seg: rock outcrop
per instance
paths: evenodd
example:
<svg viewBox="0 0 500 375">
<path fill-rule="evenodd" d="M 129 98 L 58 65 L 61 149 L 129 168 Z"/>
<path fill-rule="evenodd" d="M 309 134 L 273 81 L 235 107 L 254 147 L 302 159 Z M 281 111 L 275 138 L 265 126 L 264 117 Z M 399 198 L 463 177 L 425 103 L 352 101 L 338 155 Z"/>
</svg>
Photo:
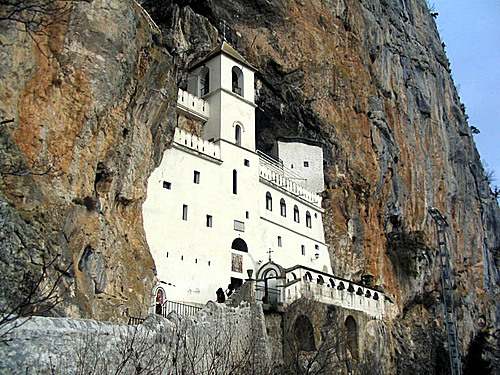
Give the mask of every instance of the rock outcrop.
<svg viewBox="0 0 500 375">
<path fill-rule="evenodd" d="M 496 302 L 500 277 L 496 261 L 500 253 L 500 209 L 492 194 L 450 72 L 450 67 L 433 18 L 424 0 L 249 1 L 143 0 L 142 4 L 150 13 L 161 33 L 134 1 L 107 0 L 74 4 L 67 23 L 53 25 L 34 38 L 1 21 L 1 75 L 0 106 L 2 122 L 2 175 L 1 186 L 2 212 L 8 212 L 2 222 L 2 254 L 21 253 L 3 258 L 2 269 L 9 269 L 9 264 L 36 264 L 31 253 L 61 254 L 63 266 L 73 262 L 64 282 L 75 281 L 62 314 L 98 318 L 118 318 L 126 313 L 137 314 L 147 304 L 154 276 L 154 266 L 145 241 L 140 214 L 148 177 L 172 138 L 176 86 L 185 84 L 187 66 L 221 41 L 222 33 L 245 58 L 258 68 L 257 101 L 259 108 L 257 129 L 259 149 L 268 150 L 276 136 L 303 137 L 323 142 L 326 159 L 324 200 L 326 236 L 332 256 L 334 273 L 357 280 L 367 271 L 375 275 L 375 283 L 394 298 L 396 314 L 393 320 L 384 322 L 393 363 L 386 368 L 403 373 L 439 373 L 446 351 L 435 232 L 427 207 L 436 206 L 448 219 L 448 239 L 452 254 L 459 335 L 463 354 L 480 330 L 487 339 L 481 353 L 496 361 L 494 346 L 500 322 L 500 311 Z"/>
<path fill-rule="evenodd" d="M 13 289 L 2 289 L 4 299 L 23 292 L 16 287 L 27 274 L 36 278 L 43 268 L 40 258 L 52 263 L 51 272 L 57 274 L 67 269 L 61 288 L 66 302 L 56 309 L 60 314 L 105 319 L 144 314 L 149 301 L 155 270 L 142 227 L 141 205 L 145 198 L 147 177 L 159 161 L 173 134 L 176 92 L 174 60 L 167 50 L 157 43 L 159 32 L 142 8 L 133 1 L 77 2 L 60 20 L 31 35 L 22 31 L 15 22 L 1 22 L 0 110 L 2 123 L 1 168 L 1 191 L 2 211 L 7 212 L 2 223 L 2 273 L 8 272 Z M 14 307 L 19 297 L 8 301 Z M 17 249 L 10 250 L 14 242 Z"/>
</svg>

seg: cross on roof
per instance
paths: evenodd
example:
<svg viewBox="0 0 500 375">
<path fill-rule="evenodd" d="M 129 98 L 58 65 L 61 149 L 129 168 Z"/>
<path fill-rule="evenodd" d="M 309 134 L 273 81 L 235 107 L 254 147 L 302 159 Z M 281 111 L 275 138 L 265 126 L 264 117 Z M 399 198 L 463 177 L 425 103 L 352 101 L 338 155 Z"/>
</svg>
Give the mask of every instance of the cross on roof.
<svg viewBox="0 0 500 375">
<path fill-rule="evenodd" d="M 226 38 L 226 30 L 227 26 L 226 25 L 226 21 L 224 20 L 220 22 L 220 24 L 222 28 L 223 36 L 223 40 L 226 41 L 227 41 Z"/>
<path fill-rule="evenodd" d="M 269 248 L 268 253 L 269 257 L 269 261 L 271 261 L 271 253 L 275 251 L 271 250 L 271 248 Z"/>
</svg>

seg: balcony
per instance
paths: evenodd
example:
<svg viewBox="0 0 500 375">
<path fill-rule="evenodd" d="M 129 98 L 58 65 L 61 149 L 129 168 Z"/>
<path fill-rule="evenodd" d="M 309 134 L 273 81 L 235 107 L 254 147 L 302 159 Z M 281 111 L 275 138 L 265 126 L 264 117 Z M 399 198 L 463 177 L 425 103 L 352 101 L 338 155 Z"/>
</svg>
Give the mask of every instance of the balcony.
<svg viewBox="0 0 500 375">
<path fill-rule="evenodd" d="M 302 266 L 295 266 L 285 270 L 285 277 L 281 278 L 262 280 L 257 280 L 255 295 L 256 300 L 260 300 L 265 303 L 286 306 L 301 298 L 305 298 L 327 304 L 363 312 L 377 319 L 382 319 L 386 313 L 385 304 L 385 295 L 379 291 L 360 284 Z"/>
<path fill-rule="evenodd" d="M 177 108 L 180 112 L 185 114 L 187 116 L 203 122 L 206 122 L 209 118 L 209 104 L 202 99 L 186 91 L 179 89 L 178 91 Z"/>
<path fill-rule="evenodd" d="M 179 145 L 215 159 L 220 160 L 220 146 L 189 133 L 176 127 L 174 135 L 174 144 Z"/>
<path fill-rule="evenodd" d="M 300 182 L 304 182 L 304 178 L 283 167 L 282 163 L 274 160 L 264 154 L 259 153 L 259 174 L 260 178 L 287 191 L 293 195 L 298 197 L 318 207 L 321 207 L 321 197 L 315 193 L 312 192 L 301 186 Z"/>
</svg>

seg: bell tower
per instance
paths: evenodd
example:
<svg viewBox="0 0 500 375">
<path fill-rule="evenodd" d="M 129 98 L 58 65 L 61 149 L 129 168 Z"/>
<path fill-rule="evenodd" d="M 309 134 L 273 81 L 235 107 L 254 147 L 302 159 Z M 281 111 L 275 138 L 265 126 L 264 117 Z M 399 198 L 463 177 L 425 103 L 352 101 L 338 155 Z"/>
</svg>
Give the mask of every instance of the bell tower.
<svg viewBox="0 0 500 375">
<path fill-rule="evenodd" d="M 255 151 L 255 115 L 254 88 L 254 74 L 256 69 L 241 56 L 241 55 L 225 41 L 192 66 L 191 71 L 191 77 L 188 82 L 188 91 L 193 94 L 202 98 L 210 104 L 210 116 L 204 127 L 203 138 L 216 142 L 220 140 L 229 142 L 250 150 Z"/>
</svg>

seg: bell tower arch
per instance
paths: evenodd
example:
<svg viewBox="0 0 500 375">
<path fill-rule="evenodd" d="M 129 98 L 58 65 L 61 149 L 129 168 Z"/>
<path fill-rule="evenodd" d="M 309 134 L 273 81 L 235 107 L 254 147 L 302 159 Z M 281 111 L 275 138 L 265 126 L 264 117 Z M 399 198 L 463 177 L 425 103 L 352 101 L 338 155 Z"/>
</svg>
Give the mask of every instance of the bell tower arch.
<svg viewBox="0 0 500 375">
<path fill-rule="evenodd" d="M 192 81 L 190 92 L 203 98 L 210 106 L 210 116 L 204 127 L 203 138 L 214 141 L 223 140 L 253 151 L 255 150 L 255 117 L 254 76 L 256 69 L 249 63 L 232 47 L 225 41 L 191 67 Z"/>
</svg>

